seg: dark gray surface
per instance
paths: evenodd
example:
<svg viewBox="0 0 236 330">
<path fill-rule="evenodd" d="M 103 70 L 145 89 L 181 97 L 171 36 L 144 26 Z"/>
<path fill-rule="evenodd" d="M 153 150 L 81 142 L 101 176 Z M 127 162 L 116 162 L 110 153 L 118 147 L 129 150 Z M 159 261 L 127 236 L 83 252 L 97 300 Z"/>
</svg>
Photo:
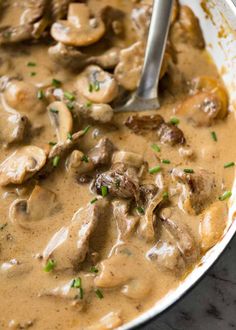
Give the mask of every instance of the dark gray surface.
<svg viewBox="0 0 236 330">
<path fill-rule="evenodd" d="M 227 330 L 236 329 L 236 236 L 227 249 L 214 266 L 196 287 L 171 309 L 154 321 L 142 328 L 145 330 Z"/>
</svg>

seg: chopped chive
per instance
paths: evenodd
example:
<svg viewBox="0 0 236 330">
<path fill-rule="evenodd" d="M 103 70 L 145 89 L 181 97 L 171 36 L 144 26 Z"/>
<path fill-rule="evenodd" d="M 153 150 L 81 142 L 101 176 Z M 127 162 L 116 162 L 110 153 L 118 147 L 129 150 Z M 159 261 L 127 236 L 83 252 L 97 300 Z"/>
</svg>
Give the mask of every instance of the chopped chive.
<svg viewBox="0 0 236 330">
<path fill-rule="evenodd" d="M 190 174 L 194 173 L 194 170 L 189 168 L 187 168 L 183 170 L 184 172 Z"/>
<path fill-rule="evenodd" d="M 224 168 L 227 168 L 235 166 L 235 162 L 228 162 L 224 164 Z"/>
<path fill-rule="evenodd" d="M 79 297 L 82 301 L 84 294 L 84 292 L 82 287 L 80 287 L 79 290 Z"/>
<path fill-rule="evenodd" d="M 50 141 L 49 144 L 50 146 L 54 146 L 58 143 L 51 141 Z"/>
<path fill-rule="evenodd" d="M 102 197 L 106 197 L 108 194 L 108 187 L 106 186 L 101 186 L 101 191 Z"/>
<path fill-rule="evenodd" d="M 225 191 L 219 198 L 220 201 L 223 201 L 231 197 L 232 196 L 232 192 L 230 191 Z"/>
<path fill-rule="evenodd" d="M 37 98 L 40 100 L 42 100 L 44 98 L 44 94 L 43 90 L 38 90 L 37 94 Z"/>
<path fill-rule="evenodd" d="M 62 83 L 61 81 L 56 79 L 52 79 L 52 85 L 56 88 L 57 88 L 61 87 Z"/>
<path fill-rule="evenodd" d="M 82 284 L 81 278 L 79 277 L 76 279 L 74 279 L 71 285 L 72 288 L 81 288 Z"/>
<path fill-rule="evenodd" d="M 215 131 L 212 131 L 211 134 L 212 139 L 216 142 L 218 141 L 218 139 Z"/>
<path fill-rule="evenodd" d="M 177 125 L 181 122 L 180 121 L 177 117 L 173 117 L 170 119 L 170 123 L 173 125 Z"/>
<path fill-rule="evenodd" d="M 68 92 L 64 92 L 64 97 L 70 101 L 71 101 L 71 102 L 75 100 L 75 95 L 72 93 Z"/>
<path fill-rule="evenodd" d="M 90 108 L 92 106 L 92 102 L 91 101 L 87 101 L 85 104 L 86 108 Z"/>
<path fill-rule="evenodd" d="M 72 140 L 72 135 L 69 131 L 67 134 L 67 139 Z"/>
<path fill-rule="evenodd" d="M 100 85 L 99 81 L 96 80 L 94 83 L 90 83 L 89 86 L 89 91 L 90 93 L 94 91 L 99 91 L 100 89 Z"/>
<path fill-rule="evenodd" d="M 169 196 L 168 192 L 164 192 L 162 196 L 164 200 L 165 199 L 168 199 L 169 197 Z"/>
<path fill-rule="evenodd" d="M 37 73 L 35 72 L 31 72 L 30 75 L 30 76 L 34 77 L 32 76 L 36 76 Z"/>
<path fill-rule="evenodd" d="M 28 67 L 35 67 L 36 65 L 36 63 L 34 62 L 29 61 L 27 64 Z"/>
<path fill-rule="evenodd" d="M 161 149 L 158 145 L 154 144 L 152 144 L 151 147 L 154 151 L 159 152 L 161 151 Z"/>
<path fill-rule="evenodd" d="M 68 102 L 67 105 L 67 107 L 70 111 L 74 109 L 74 104 L 72 102 Z"/>
<path fill-rule="evenodd" d="M 60 161 L 60 155 L 59 157 L 58 155 L 54 157 L 53 160 L 53 167 L 57 167 Z"/>
<path fill-rule="evenodd" d="M 154 167 L 150 169 L 149 170 L 150 175 L 151 174 L 155 174 L 161 171 L 161 166 L 157 165 L 159 166 Z"/>
<path fill-rule="evenodd" d="M 88 132 L 91 127 L 92 126 L 88 126 L 83 130 L 83 134 L 86 134 Z"/>
<path fill-rule="evenodd" d="M 53 259 L 49 259 L 47 263 L 44 268 L 45 273 L 46 272 L 50 272 L 55 268 L 56 264 L 56 263 Z"/>
<path fill-rule="evenodd" d="M 139 206 L 136 207 L 137 212 L 141 214 L 145 214 L 145 211 L 143 207 Z"/>
<path fill-rule="evenodd" d="M 83 161 L 86 163 L 90 162 L 89 161 L 88 157 L 85 155 L 83 155 L 81 159 Z"/>
<path fill-rule="evenodd" d="M 93 265 L 90 269 L 90 272 L 93 273 L 97 273 L 100 271 L 94 266 Z"/>
<path fill-rule="evenodd" d="M 160 161 L 164 164 L 170 164 L 171 162 L 171 161 L 167 159 L 164 159 Z"/>
<path fill-rule="evenodd" d="M 95 293 L 99 299 L 103 299 L 104 297 L 102 291 L 98 289 L 97 290 L 96 288 Z"/>
<path fill-rule="evenodd" d="M 56 114 L 60 112 L 56 109 L 52 108 L 51 108 L 48 110 L 52 113 L 56 113 Z"/>
<path fill-rule="evenodd" d="M 98 199 L 96 197 L 89 202 L 92 204 L 94 204 Z"/>
<path fill-rule="evenodd" d="M 1 225 L 0 226 L 0 230 L 3 230 L 8 224 L 9 223 L 5 223 Z"/>
</svg>

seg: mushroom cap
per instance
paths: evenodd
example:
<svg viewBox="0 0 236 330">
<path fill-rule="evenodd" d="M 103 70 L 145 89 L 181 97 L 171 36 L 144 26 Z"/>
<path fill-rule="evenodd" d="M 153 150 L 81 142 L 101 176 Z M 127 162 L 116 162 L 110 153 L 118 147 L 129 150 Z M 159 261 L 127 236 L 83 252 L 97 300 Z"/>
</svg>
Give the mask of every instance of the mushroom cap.
<svg viewBox="0 0 236 330">
<path fill-rule="evenodd" d="M 7 104 L 12 108 L 20 112 L 26 113 L 36 112 L 40 112 L 44 110 L 45 109 L 44 104 L 44 103 L 38 100 L 37 95 L 38 90 L 33 84 L 27 83 L 23 81 L 13 80 L 7 86 L 5 91 L 4 92 L 4 98 Z"/>
<path fill-rule="evenodd" d="M 72 134 L 73 124 L 73 120 L 72 115 L 68 108 L 63 102 L 57 101 L 52 103 L 51 103 L 48 107 L 50 119 L 52 124 L 56 131 L 58 142 L 65 142 L 68 138 L 68 133 Z"/>
<path fill-rule="evenodd" d="M 118 93 L 118 85 L 116 81 L 113 76 L 109 73 L 103 70 L 99 66 L 93 65 L 89 65 L 78 77 L 76 83 L 79 92 L 87 99 L 93 102 L 98 103 L 109 103 L 117 97 Z"/>
<path fill-rule="evenodd" d="M 76 3 L 72 3 L 69 7 L 68 17 L 67 20 L 61 20 L 56 22 L 52 25 L 51 32 L 52 37 L 56 40 L 66 45 L 76 46 L 77 47 L 90 45 L 96 42 L 104 35 L 105 31 L 105 26 L 103 22 L 100 17 L 96 16 L 91 18 L 91 14 L 89 9 L 86 4 Z"/>
<path fill-rule="evenodd" d="M 0 164 L 0 185 L 5 186 L 9 184 L 21 184 L 31 177 L 43 167 L 46 162 L 46 158 L 47 158 L 46 154 L 44 150 L 38 147 L 34 146 L 27 146 L 20 148 L 9 156 L 4 162 Z"/>
</svg>

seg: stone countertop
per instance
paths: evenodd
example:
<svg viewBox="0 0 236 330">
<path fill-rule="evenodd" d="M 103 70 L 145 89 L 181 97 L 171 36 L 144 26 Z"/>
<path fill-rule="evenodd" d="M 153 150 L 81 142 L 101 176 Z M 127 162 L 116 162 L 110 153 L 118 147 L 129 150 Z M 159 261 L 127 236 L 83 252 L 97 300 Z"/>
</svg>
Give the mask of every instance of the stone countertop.
<svg viewBox="0 0 236 330">
<path fill-rule="evenodd" d="M 225 330 L 236 329 L 236 237 L 234 237 L 229 246 L 214 266 L 210 270 L 204 278 L 181 300 L 165 313 L 149 324 L 143 327 L 144 330 Z"/>
</svg>

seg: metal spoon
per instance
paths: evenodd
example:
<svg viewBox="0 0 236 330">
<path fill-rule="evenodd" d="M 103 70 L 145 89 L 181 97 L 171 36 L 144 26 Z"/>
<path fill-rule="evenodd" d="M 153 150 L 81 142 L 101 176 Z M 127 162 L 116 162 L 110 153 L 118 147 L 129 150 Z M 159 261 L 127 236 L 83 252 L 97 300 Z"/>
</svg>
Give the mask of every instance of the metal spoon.
<svg viewBox="0 0 236 330">
<path fill-rule="evenodd" d="M 138 88 L 131 96 L 127 103 L 115 109 L 118 112 L 137 111 L 137 112 L 141 111 L 158 109 L 160 106 L 158 95 L 158 86 L 162 63 L 166 46 L 167 38 L 170 24 L 171 12 L 172 12 L 173 0 L 154 0 L 152 15 L 149 31 L 144 62 L 140 82 Z"/>
</svg>

